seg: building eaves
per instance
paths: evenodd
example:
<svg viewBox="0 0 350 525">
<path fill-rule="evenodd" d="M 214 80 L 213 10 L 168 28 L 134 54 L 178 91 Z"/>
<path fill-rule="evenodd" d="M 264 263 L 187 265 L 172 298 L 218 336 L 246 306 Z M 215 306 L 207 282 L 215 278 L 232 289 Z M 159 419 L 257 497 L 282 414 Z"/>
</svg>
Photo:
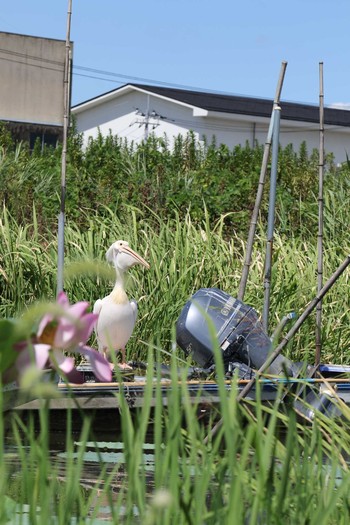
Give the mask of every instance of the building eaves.
<svg viewBox="0 0 350 525">
<path fill-rule="evenodd" d="M 185 90 L 172 88 L 134 84 L 135 86 L 156 94 L 211 111 L 262 117 L 270 117 L 272 112 L 273 104 L 272 100 L 223 94 Z M 287 120 L 315 123 L 319 123 L 319 107 L 316 105 L 311 105 L 281 101 L 280 105 L 282 110 L 281 117 Z M 326 125 L 343 126 L 350 127 L 350 111 L 341 109 L 324 107 L 324 121 Z"/>
<path fill-rule="evenodd" d="M 97 97 L 88 100 L 76 106 L 72 109 L 76 109 L 105 96 L 114 94 L 116 95 L 127 87 L 141 89 L 150 93 L 164 97 L 185 104 L 212 112 L 270 118 L 273 106 L 273 101 L 268 99 L 232 95 L 202 91 L 187 90 L 167 87 L 134 83 L 128 84 Z M 286 120 L 314 123 L 319 123 L 319 107 L 316 105 L 287 102 L 282 100 L 280 104 L 282 111 L 281 117 Z M 350 127 L 350 110 L 326 107 L 324 109 L 324 123 L 331 126 L 335 126 Z"/>
</svg>

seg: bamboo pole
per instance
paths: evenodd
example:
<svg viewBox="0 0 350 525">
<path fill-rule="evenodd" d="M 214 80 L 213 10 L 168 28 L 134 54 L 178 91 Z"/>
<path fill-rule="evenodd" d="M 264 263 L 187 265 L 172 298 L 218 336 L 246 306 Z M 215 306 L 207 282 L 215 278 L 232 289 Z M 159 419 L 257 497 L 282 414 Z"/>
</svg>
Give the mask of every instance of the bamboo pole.
<svg viewBox="0 0 350 525">
<path fill-rule="evenodd" d="M 238 404 L 251 390 L 259 377 L 271 364 L 277 357 L 296 333 L 307 318 L 324 296 L 334 284 L 350 263 L 350 255 L 348 255 L 343 262 L 333 274 L 315 297 L 309 304 L 294 325 L 284 337 L 281 342 L 271 354 L 270 354 L 265 362 L 256 373 L 256 378 L 251 379 L 238 395 L 236 399 Z M 214 437 L 221 427 L 223 423 L 223 418 L 221 418 L 215 426 L 211 430 L 204 440 L 204 444 L 206 444 L 210 437 Z"/>
<path fill-rule="evenodd" d="M 61 167 L 61 181 L 60 204 L 60 210 L 58 222 L 58 255 L 57 278 L 57 296 L 63 289 L 64 252 L 64 237 L 65 215 L 66 185 L 66 171 L 67 149 L 68 136 L 70 112 L 70 90 L 71 68 L 71 57 L 70 34 L 72 7 L 72 0 L 68 0 L 66 35 L 65 54 L 64 79 L 64 99 L 63 132 Z"/>
<path fill-rule="evenodd" d="M 323 281 L 323 222 L 324 208 L 323 193 L 324 171 L 324 100 L 323 77 L 323 63 L 319 62 L 319 81 L 320 85 L 319 98 L 319 136 L 320 140 L 319 145 L 319 183 L 318 206 L 318 226 L 317 249 L 317 288 L 318 292 L 321 290 Z M 317 306 L 316 313 L 316 334 L 315 357 L 315 365 L 318 366 L 321 358 L 322 342 L 322 301 L 320 301 Z"/>
<path fill-rule="evenodd" d="M 262 323 L 266 333 L 268 333 L 271 282 L 272 262 L 273 245 L 274 235 L 275 211 L 276 190 L 278 166 L 280 120 L 281 108 L 277 105 L 274 110 L 274 124 L 272 144 L 272 156 L 270 182 L 270 191 L 269 200 L 268 219 L 267 238 L 264 275 L 264 303 L 262 319 Z"/>
<path fill-rule="evenodd" d="M 274 100 L 270 123 L 265 143 L 259 181 L 256 198 L 251 220 L 247 243 L 245 259 L 237 297 L 239 300 L 243 301 L 248 277 L 251 263 L 252 252 L 255 235 L 263 193 L 269 157 L 271 146 L 273 129 L 274 111 L 275 107 L 279 105 L 283 82 L 287 65 L 287 61 L 282 63 Z"/>
</svg>

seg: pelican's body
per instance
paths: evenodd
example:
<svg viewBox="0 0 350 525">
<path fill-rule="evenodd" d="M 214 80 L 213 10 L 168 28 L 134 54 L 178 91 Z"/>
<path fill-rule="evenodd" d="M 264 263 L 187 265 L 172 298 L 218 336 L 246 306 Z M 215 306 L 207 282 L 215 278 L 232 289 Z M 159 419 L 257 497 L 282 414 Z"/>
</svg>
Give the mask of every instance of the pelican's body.
<svg viewBox="0 0 350 525">
<path fill-rule="evenodd" d="M 99 351 L 108 357 L 112 351 L 117 352 L 121 351 L 122 355 L 122 367 L 126 368 L 125 359 L 125 347 L 133 332 L 137 317 L 137 304 L 135 300 L 129 301 L 125 289 L 124 277 L 127 270 L 136 264 L 141 264 L 149 269 L 148 263 L 140 256 L 129 247 L 127 241 L 117 241 L 111 246 L 107 252 L 106 257 L 109 262 L 113 262 L 116 272 L 116 282 L 113 291 L 107 296 L 96 301 L 93 311 L 98 315 L 96 330 Z"/>
<path fill-rule="evenodd" d="M 107 353 L 108 349 L 118 350 L 125 347 L 133 332 L 137 317 L 137 303 L 133 300 L 129 301 L 125 293 L 121 301 L 119 298 L 120 294 L 114 292 L 102 299 L 96 301 L 93 312 L 99 315 L 96 329 L 100 351 Z"/>
</svg>

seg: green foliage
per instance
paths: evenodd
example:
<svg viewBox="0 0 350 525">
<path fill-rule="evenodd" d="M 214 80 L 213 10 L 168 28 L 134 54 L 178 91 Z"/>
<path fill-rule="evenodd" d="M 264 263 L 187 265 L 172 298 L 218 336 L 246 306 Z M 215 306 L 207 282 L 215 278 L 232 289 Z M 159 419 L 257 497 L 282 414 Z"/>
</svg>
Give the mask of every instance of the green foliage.
<svg viewBox="0 0 350 525">
<path fill-rule="evenodd" d="M 193 134 L 175 139 L 174 148 L 170 148 L 166 137 L 160 139 L 153 136 L 138 146 L 111 135 L 90 140 L 86 149 L 82 150 L 82 136 L 73 132 L 69 139 L 67 176 L 66 269 L 71 263 L 102 264 L 107 247 L 116 239 L 125 238 L 151 262 L 151 271 L 143 272 L 136 268 L 131 272 L 130 291 L 139 302 L 140 315 L 133 341 L 138 356 L 144 356 L 147 344 L 156 342 L 170 350 L 172 328 L 181 308 L 189 296 L 201 286 L 217 286 L 236 295 L 243 263 L 247 229 L 255 198 L 263 152 L 263 147 L 237 146 L 231 150 L 227 146 L 197 142 Z M 2 132 L 3 147 L 0 151 L 0 197 L 5 204 L 0 215 L 0 312 L 2 316 L 13 316 L 38 299 L 53 299 L 56 287 L 57 243 L 61 150 L 49 148 L 30 154 L 26 145 L 12 145 Z M 277 200 L 271 307 L 272 313 L 271 328 L 290 310 L 300 312 L 315 294 L 316 249 L 318 164 L 315 152 L 309 155 L 303 143 L 298 153 L 290 146 L 280 151 L 278 196 Z M 331 275 L 349 249 L 350 216 L 348 212 L 350 179 L 348 164 L 335 169 L 330 155 L 326 163 L 324 202 L 325 208 L 325 277 Z M 324 336 L 327 357 L 349 360 L 343 353 L 349 342 L 346 296 L 349 284 L 344 276 L 344 294 L 337 287 L 330 294 L 330 306 L 326 308 Z M 265 245 L 265 224 L 268 189 L 267 181 L 245 301 L 262 311 L 262 287 Z M 91 303 L 110 292 L 111 282 L 95 270 L 90 273 L 83 271 L 65 278 L 65 288 L 72 303 L 84 299 Z M 313 355 L 314 327 L 311 319 L 303 335 L 296 336 L 291 352 L 299 359 Z"/>
<path fill-rule="evenodd" d="M 135 266 L 129 273 L 128 294 L 139 302 L 139 316 L 133 336 L 127 348 L 130 358 L 144 359 L 149 345 L 156 344 L 171 352 L 173 327 L 185 302 L 200 287 L 218 287 L 235 296 L 238 290 L 243 263 L 245 241 L 236 236 L 226 240 L 225 225 L 227 219 L 224 215 L 212 226 L 207 212 L 205 221 L 199 224 L 188 213 L 182 221 L 179 217 L 165 221 L 154 213 L 149 217 L 150 210 L 139 210 L 132 207 L 126 208 L 122 217 L 113 209 L 104 207 L 102 218 L 98 212 L 82 212 L 82 219 L 88 226 L 82 231 L 77 221 L 71 220 L 66 223 L 65 288 L 71 303 L 83 300 L 92 303 L 111 292 L 114 274 L 106 271 L 105 252 L 112 242 L 123 237 L 150 263 L 150 271 Z M 23 229 L 4 209 L 0 226 L 0 293 L 2 298 L 0 312 L 3 317 L 17 315 L 38 299 L 54 299 L 56 291 L 57 231 L 49 229 L 41 233 L 35 223 Z M 270 328 L 271 332 L 285 314 L 293 310 L 299 315 L 316 293 L 316 276 L 317 260 L 316 237 L 305 240 L 291 233 L 275 236 L 272 274 L 271 315 Z M 323 301 L 323 360 L 349 363 L 350 325 L 348 302 L 350 287 L 349 272 L 345 272 Z M 261 312 L 263 304 L 263 278 L 266 237 L 259 225 L 245 297 L 245 301 Z M 333 225 L 339 235 L 333 233 L 325 238 L 324 279 L 328 280 L 350 249 L 349 218 L 345 207 L 342 227 L 337 223 Z M 287 350 L 293 359 L 312 362 L 314 358 L 314 319 L 311 315 Z M 327 213 L 327 223 L 333 224 Z"/>
<path fill-rule="evenodd" d="M 125 206 L 144 208 L 146 217 L 153 215 L 147 208 L 164 219 L 185 216 L 190 207 L 192 220 L 200 223 L 208 212 L 211 225 L 223 215 L 228 215 L 225 227 L 228 236 L 235 232 L 241 235 L 246 234 L 255 197 L 261 166 L 263 148 L 257 144 L 253 149 L 248 143 L 231 149 L 222 144 L 198 142 L 192 132 L 185 137 L 179 136 L 174 139 L 174 147 L 170 149 L 167 137 L 157 138 L 153 135 L 138 145 L 112 135 L 104 136 L 100 133 L 83 148 L 82 136 L 74 131 L 74 125 L 69 140 L 66 181 L 67 189 L 67 216 L 76 220 L 81 228 L 86 228 L 85 215 L 81 214 L 81 209 L 94 209 L 103 217 L 106 207 L 117 209 L 120 215 L 124 213 Z M 39 226 L 54 226 L 58 215 L 61 172 L 61 148 L 35 148 L 31 154 L 27 145 L 22 143 L 15 145 L 3 126 L 0 133 L 0 202 L 5 203 L 15 220 L 23 224 L 31 221 L 34 202 L 36 208 Z M 313 221 L 308 222 L 308 216 L 304 217 L 302 226 L 299 219 L 299 202 L 307 208 L 314 207 L 318 181 L 318 159 L 315 150 L 309 155 L 304 142 L 297 153 L 291 145 L 280 149 L 279 170 L 279 196 L 284 215 L 283 229 L 313 228 Z M 332 155 L 327 155 L 325 164 L 326 186 L 332 187 L 345 172 L 348 177 L 349 169 L 347 165 L 337 171 L 334 166 Z M 266 217 L 267 191 L 262 206 L 262 218 Z"/>
<path fill-rule="evenodd" d="M 27 336 L 26 332 L 23 330 L 21 330 L 20 324 L 10 319 L 0 319 L 0 374 L 1 374 L 13 365 L 19 355 L 15 348 L 16 343 L 23 341 Z"/>
</svg>

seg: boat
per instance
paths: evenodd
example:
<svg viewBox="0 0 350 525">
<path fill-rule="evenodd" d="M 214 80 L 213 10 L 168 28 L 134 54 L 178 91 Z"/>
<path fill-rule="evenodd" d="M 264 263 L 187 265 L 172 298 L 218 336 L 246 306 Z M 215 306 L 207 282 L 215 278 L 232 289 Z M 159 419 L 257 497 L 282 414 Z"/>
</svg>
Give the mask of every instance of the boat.
<svg viewBox="0 0 350 525">
<path fill-rule="evenodd" d="M 331 364 L 321 364 L 316 367 L 305 363 L 295 363 L 280 355 L 278 341 L 267 335 L 254 308 L 216 288 L 204 288 L 197 291 L 184 306 L 176 324 L 177 345 L 195 365 L 177 368 L 161 363 L 155 364 L 150 371 L 147 363 L 129 362 L 130 369 L 119 370 L 110 383 L 98 382 L 89 364 L 77 367 L 83 376 L 83 384 L 70 384 L 56 376 L 57 395 L 49 399 L 22 399 L 16 395 L 16 390 L 6 389 L 10 397 L 11 412 L 20 413 L 23 420 L 33 416 L 39 423 L 41 409 L 46 406 L 49 410 L 51 432 L 65 432 L 67 416 L 71 412 L 75 431 L 79 432 L 83 418 L 87 415 L 91 417 L 95 431 L 109 439 L 110 435 L 121 432 L 120 411 L 127 407 L 131 414 L 136 414 L 146 405 L 152 412 L 159 400 L 166 407 L 174 389 L 186 389 L 186 398 L 195 407 L 198 418 L 204 421 L 212 421 L 221 417 L 222 389 L 236 401 L 253 402 L 258 401 L 266 406 L 293 409 L 304 422 L 312 423 L 317 412 L 334 418 L 341 414 L 340 404 L 350 405 L 350 366 Z M 50 381 L 49 370 L 47 376 Z"/>
<path fill-rule="evenodd" d="M 85 417 L 89 418 L 94 437 L 100 441 L 114 440 L 122 435 L 121 420 L 121 411 L 127 409 L 135 420 L 145 405 L 145 401 L 150 412 L 148 433 L 152 434 L 152 421 L 155 408 L 160 398 L 163 407 L 167 407 L 175 386 L 183 392 L 186 388 L 186 398 L 195 409 L 198 419 L 205 425 L 219 421 L 222 414 L 221 409 L 222 395 L 218 381 L 213 379 L 178 379 L 174 381 L 169 377 L 159 377 L 154 382 L 151 397 L 147 394 L 149 387 L 145 376 L 129 374 L 127 378 L 109 383 L 101 383 L 96 381 L 89 366 L 81 366 L 81 370 L 86 376 L 83 384 L 68 384 L 62 381 L 57 384 L 58 396 L 50 399 L 32 399 L 18 402 L 11 408 L 10 415 L 18 414 L 23 422 L 34 421 L 35 428 L 40 429 L 40 411 L 47 408 L 51 440 L 63 443 L 69 417 L 73 435 L 79 436 Z M 345 404 L 350 407 L 350 366 L 332 365 L 319 365 L 319 373 L 322 377 L 305 378 L 265 377 L 256 379 L 253 387 L 244 398 L 244 403 L 252 407 L 257 400 L 265 407 L 275 407 L 277 400 L 280 410 L 295 410 L 302 424 L 312 424 L 317 412 L 333 417 L 339 417 L 342 412 L 339 408 L 339 404 Z M 221 380 L 228 397 L 235 391 L 234 400 L 240 395 L 251 380 L 234 378 Z"/>
</svg>

